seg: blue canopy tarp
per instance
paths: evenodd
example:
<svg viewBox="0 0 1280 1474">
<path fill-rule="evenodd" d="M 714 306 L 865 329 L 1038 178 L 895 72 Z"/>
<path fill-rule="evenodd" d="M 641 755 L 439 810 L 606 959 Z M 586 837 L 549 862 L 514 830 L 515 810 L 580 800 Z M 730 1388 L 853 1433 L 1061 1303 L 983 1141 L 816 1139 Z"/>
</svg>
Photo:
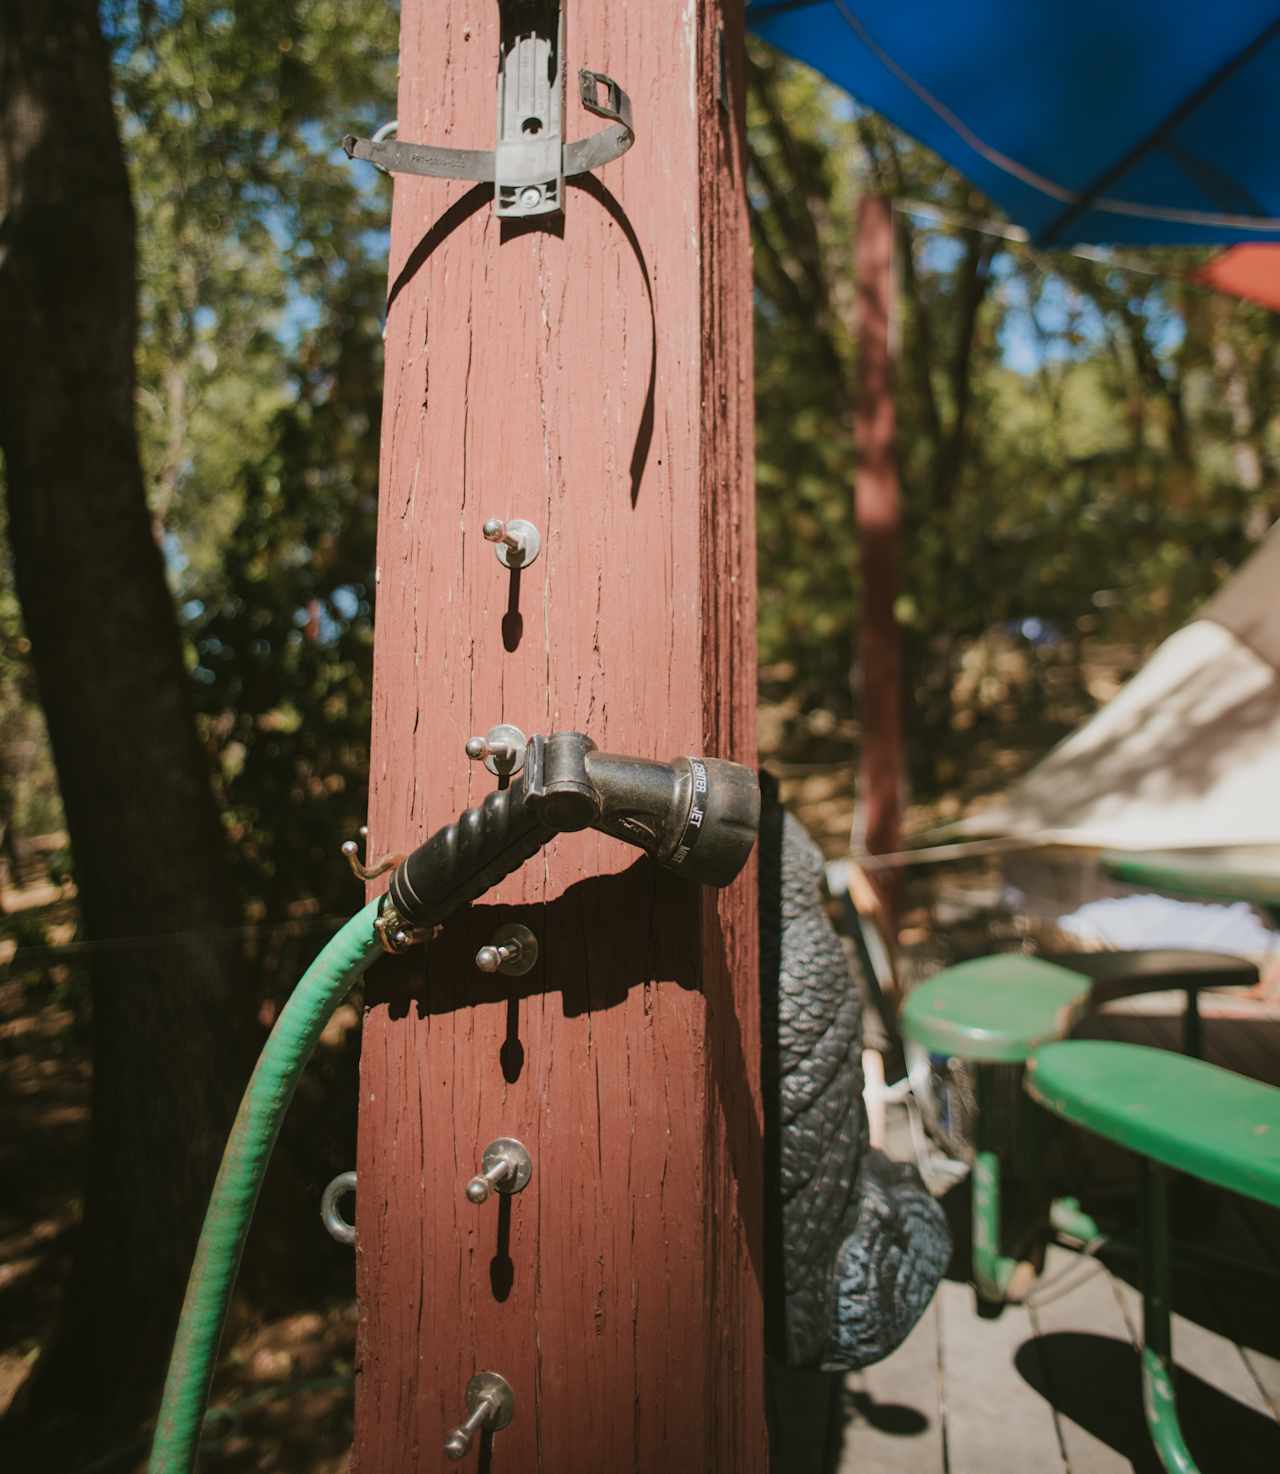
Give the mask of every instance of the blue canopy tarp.
<svg viewBox="0 0 1280 1474">
<path fill-rule="evenodd" d="M 749 28 L 774 46 L 813 67 L 864 104 L 930 147 L 977 185 L 1043 246 L 1075 242 L 1202 245 L 1249 240 L 1280 240 L 1280 4 L 1275 0 L 798 0 L 751 0 L 747 12 Z"/>
</svg>

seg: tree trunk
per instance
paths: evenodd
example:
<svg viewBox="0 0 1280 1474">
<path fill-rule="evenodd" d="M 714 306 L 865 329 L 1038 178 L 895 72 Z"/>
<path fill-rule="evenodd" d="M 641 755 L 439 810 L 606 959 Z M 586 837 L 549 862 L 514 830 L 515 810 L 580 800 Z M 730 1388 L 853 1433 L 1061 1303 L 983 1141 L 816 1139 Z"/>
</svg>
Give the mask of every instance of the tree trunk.
<svg viewBox="0 0 1280 1474">
<path fill-rule="evenodd" d="M 1232 461 L 1238 485 L 1250 498 L 1245 520 L 1246 533 L 1252 541 L 1259 542 L 1266 536 L 1273 518 L 1269 499 L 1259 495 L 1263 488 L 1264 473 L 1261 449 L 1265 438 L 1254 421 L 1245 371 L 1230 336 L 1231 303 L 1220 297 L 1214 299 L 1208 318 L 1213 361 L 1224 402 L 1229 413 L 1232 431 L 1231 448 Z"/>
<path fill-rule="evenodd" d="M 896 454 L 892 329 L 894 288 L 892 203 L 886 196 L 866 195 L 859 203 L 856 254 L 859 389 L 855 415 L 855 438 L 858 456 L 854 498 L 862 582 L 862 601 L 859 623 L 860 754 L 855 824 L 868 854 L 889 853 L 900 848 L 905 772 L 901 669 L 901 634 L 895 606 L 899 591 L 899 553 L 902 517 Z M 889 918 L 894 916 L 899 887 L 896 871 L 876 876 L 874 883 Z"/>
<path fill-rule="evenodd" d="M 134 421 L 136 288 L 134 218 L 95 0 L 7 0 L 0 12 L 0 418 L 15 574 L 71 835 L 85 938 L 108 944 L 93 954 L 93 1122 L 84 1223 L 59 1338 L 35 1374 L 5 1439 L 41 1436 L 41 1466 L 56 1469 L 129 1435 L 153 1408 L 199 1223 L 244 1061 L 232 998 L 234 901 L 205 760 L 196 735 L 176 617 L 148 514 Z"/>
<path fill-rule="evenodd" d="M 951 518 L 960 476 L 966 462 L 970 413 L 974 383 L 972 360 L 979 314 L 991 281 L 990 264 L 995 252 L 994 241 L 970 231 L 967 235 L 966 256 L 960 268 L 959 321 L 949 367 L 952 411 L 949 429 L 936 440 L 933 461 L 930 515 L 938 517 L 946 524 Z"/>
</svg>

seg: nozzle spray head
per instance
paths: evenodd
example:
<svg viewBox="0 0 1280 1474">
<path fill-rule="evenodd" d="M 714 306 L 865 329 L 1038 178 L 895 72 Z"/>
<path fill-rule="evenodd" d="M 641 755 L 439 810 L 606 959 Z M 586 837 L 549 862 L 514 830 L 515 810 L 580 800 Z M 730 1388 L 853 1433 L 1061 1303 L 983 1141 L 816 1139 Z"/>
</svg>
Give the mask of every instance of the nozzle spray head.
<svg viewBox="0 0 1280 1474">
<path fill-rule="evenodd" d="M 557 834 L 593 828 L 642 849 L 664 867 L 698 884 L 727 886 L 742 870 L 756 841 L 761 799 L 757 776 L 750 768 L 724 759 L 686 756 L 667 763 L 598 752 L 589 736 L 571 732 L 529 738 L 522 775 L 510 787 L 495 791 L 408 856 L 394 871 L 388 895 L 399 918 L 415 928 L 429 927 L 495 885 Z"/>
<path fill-rule="evenodd" d="M 739 764 L 715 758 L 684 756 L 666 763 L 587 750 L 581 763 L 597 804 L 589 826 L 641 848 L 663 866 L 697 884 L 727 886 L 743 868 L 756 841 L 761 801 L 756 773 Z M 580 734 L 558 734 L 547 740 L 549 746 L 564 737 Z"/>
</svg>

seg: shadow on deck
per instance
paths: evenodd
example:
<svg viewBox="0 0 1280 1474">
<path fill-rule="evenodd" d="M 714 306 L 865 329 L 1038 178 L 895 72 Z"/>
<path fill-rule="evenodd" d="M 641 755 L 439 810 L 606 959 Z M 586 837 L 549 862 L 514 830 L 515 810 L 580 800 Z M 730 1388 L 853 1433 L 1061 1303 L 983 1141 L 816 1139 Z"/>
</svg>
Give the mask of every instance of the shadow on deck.
<svg viewBox="0 0 1280 1474">
<path fill-rule="evenodd" d="M 863 1372 L 825 1379 L 839 1402 L 840 1419 L 823 1447 L 797 1430 L 773 1465 L 782 1474 L 1162 1474 L 1142 1416 L 1138 1355 L 1142 1312 L 1136 1262 L 1123 1245 L 1133 1234 L 1134 1159 L 1094 1137 L 1066 1127 L 1058 1145 L 1060 1170 L 1088 1209 L 1118 1226 L 1112 1240 L 1093 1256 L 1052 1245 L 1030 1303 L 981 1314 L 967 1280 L 968 1183 L 960 1183 L 945 1198 L 958 1250 L 934 1304 L 905 1344 L 888 1360 Z M 1193 1257 L 1174 1261 L 1174 1335 L 1182 1429 L 1203 1474 L 1274 1474 L 1280 1467 L 1280 1212 L 1197 1183 L 1184 1182 L 1172 1198 L 1173 1232 Z M 1207 1056 L 1215 1063 L 1280 1085 L 1280 1023 L 1275 1009 L 1224 996 L 1205 1003 Z M 1181 1042 L 1180 995 L 1155 995 L 1110 1009 L 1082 1025 L 1081 1034 L 1177 1048 Z M 910 1158 L 909 1136 L 904 1115 L 891 1121 L 890 1154 Z M 1231 1263 L 1202 1263 L 1205 1248 Z"/>
</svg>

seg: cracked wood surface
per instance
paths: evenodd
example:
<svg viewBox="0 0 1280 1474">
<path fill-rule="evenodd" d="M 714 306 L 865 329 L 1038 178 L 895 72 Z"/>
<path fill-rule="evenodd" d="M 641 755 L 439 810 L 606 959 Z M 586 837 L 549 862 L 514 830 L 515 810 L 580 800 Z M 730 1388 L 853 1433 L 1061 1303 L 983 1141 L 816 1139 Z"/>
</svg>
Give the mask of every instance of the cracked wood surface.
<svg viewBox="0 0 1280 1474">
<path fill-rule="evenodd" d="M 741 7 L 594 0 L 568 11 L 567 66 L 604 69 L 632 94 L 639 139 L 629 155 L 568 192 L 564 222 L 535 229 L 494 219 L 488 189 L 407 177 L 396 180 L 392 227 L 379 538 L 370 850 L 407 849 L 481 799 L 494 780 L 462 755 L 465 738 L 505 719 L 528 731 L 586 730 L 603 749 L 664 758 L 700 750 L 754 762 L 755 682 L 749 246 L 740 187 Z M 516 1391 L 516 1420 L 479 1453 L 479 1468 L 564 1474 L 763 1472 L 759 1055 L 754 862 L 728 892 L 695 895 L 616 840 L 564 835 L 445 930 L 428 951 L 382 967 L 368 988 L 361 1076 L 357 1274 L 361 1309 L 355 1471 L 375 1474 L 435 1466 L 475 1370 L 499 1370 Z M 495 5 L 403 0 L 399 138 L 462 147 L 492 146 L 498 17 Z M 521 1195 L 473 1207 L 462 1194 L 487 1142 L 503 1134 L 522 1139 L 534 1156 L 534 1179 Z M 485 978 L 470 961 L 500 922 L 516 915 L 539 935 L 541 960 L 526 978 Z M 480 536 L 486 517 L 532 519 L 543 537 L 540 559 L 514 580 Z M 733 109 L 719 105 L 716 27 L 726 23 Z M 596 128 L 569 86 L 566 137 Z"/>
</svg>

